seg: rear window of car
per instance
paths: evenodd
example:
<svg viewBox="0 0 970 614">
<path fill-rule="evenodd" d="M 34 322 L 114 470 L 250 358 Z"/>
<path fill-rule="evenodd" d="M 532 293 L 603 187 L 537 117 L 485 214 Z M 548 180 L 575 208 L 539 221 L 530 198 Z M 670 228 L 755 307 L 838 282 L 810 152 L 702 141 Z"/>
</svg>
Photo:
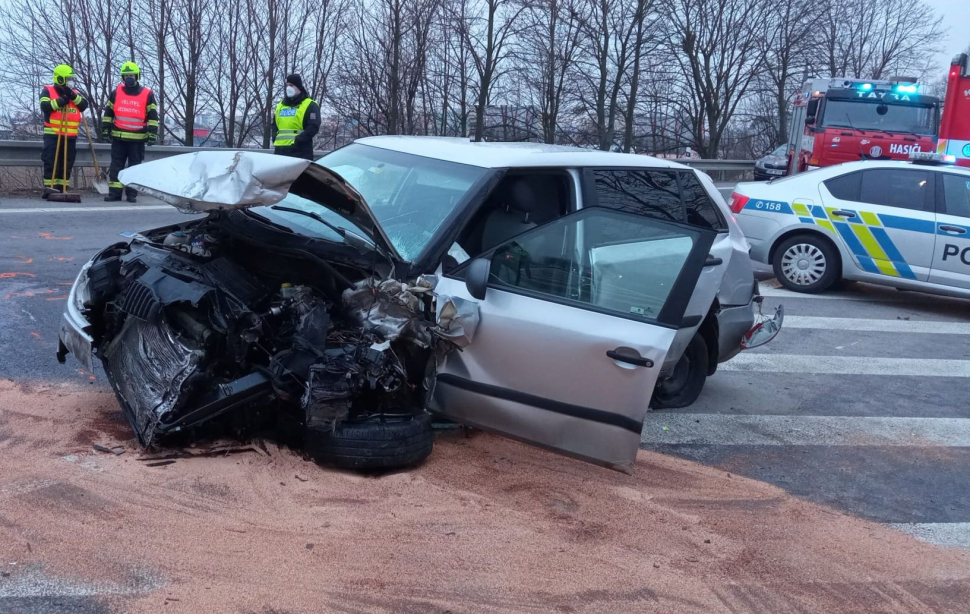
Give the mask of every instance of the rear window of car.
<svg viewBox="0 0 970 614">
<path fill-rule="evenodd" d="M 926 196 L 932 188 L 929 171 L 887 169 L 873 169 L 862 172 L 859 202 L 905 209 L 922 211 L 926 208 Z"/>
<path fill-rule="evenodd" d="M 842 200 L 857 202 L 859 201 L 860 189 L 862 177 L 862 172 L 855 172 L 830 179 L 824 182 L 824 184 L 830 193 L 835 197 Z"/>
<path fill-rule="evenodd" d="M 725 221 L 693 172 L 657 170 L 627 169 L 598 169 L 591 172 L 595 181 L 596 199 L 598 206 L 667 221 L 685 222 L 698 227 L 719 230 L 727 229 Z"/>
</svg>

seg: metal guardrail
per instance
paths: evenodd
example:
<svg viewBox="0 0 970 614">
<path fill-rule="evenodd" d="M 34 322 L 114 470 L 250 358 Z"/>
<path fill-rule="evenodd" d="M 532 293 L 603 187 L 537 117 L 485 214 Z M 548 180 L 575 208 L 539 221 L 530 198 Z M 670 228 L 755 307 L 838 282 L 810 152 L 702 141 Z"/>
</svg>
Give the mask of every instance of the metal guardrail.
<svg viewBox="0 0 970 614">
<path fill-rule="evenodd" d="M 40 155 L 43 141 L 28 141 L 0 140 L 0 166 L 19 167 L 41 167 Z M 733 160 L 677 158 L 667 160 L 679 163 L 707 172 L 745 173 L 754 169 L 754 160 Z M 158 145 L 146 148 L 145 162 L 151 161 L 175 155 L 203 150 L 210 151 L 234 151 L 228 148 L 208 148 Z M 93 167 L 94 164 L 86 138 L 82 135 L 78 139 L 75 167 Z M 109 143 L 95 143 L 94 148 L 99 165 L 106 168 L 110 163 L 110 151 L 111 147 Z M 246 151 L 257 151 L 268 152 L 272 150 L 252 149 Z M 321 156 L 327 152 L 321 151 L 316 153 Z"/>
</svg>

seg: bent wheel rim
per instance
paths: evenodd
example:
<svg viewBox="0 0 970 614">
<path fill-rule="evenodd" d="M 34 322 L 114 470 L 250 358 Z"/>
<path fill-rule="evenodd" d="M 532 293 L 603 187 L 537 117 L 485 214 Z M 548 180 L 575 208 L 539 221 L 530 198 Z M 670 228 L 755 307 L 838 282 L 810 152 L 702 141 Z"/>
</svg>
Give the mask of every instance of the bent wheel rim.
<svg viewBox="0 0 970 614">
<path fill-rule="evenodd" d="M 823 276 L 826 270 L 827 262 L 825 257 L 821 250 L 815 245 L 807 243 L 799 243 L 792 246 L 785 251 L 781 259 L 781 267 L 782 273 L 788 281 L 799 286 L 809 286 L 819 281 Z"/>
</svg>

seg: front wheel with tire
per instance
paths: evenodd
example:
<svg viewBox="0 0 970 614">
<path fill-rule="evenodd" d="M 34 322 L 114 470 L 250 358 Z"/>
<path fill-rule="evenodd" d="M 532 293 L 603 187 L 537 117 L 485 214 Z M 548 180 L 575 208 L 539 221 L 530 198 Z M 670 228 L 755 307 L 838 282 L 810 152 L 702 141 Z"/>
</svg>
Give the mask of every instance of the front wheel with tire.
<svg viewBox="0 0 970 614">
<path fill-rule="evenodd" d="M 308 427 L 305 432 L 305 450 L 317 463 L 347 469 L 363 470 L 400 468 L 417 464 L 431 455 L 434 437 L 429 413 L 424 412 L 417 415 L 392 416 L 388 415 L 375 415 L 338 424 L 332 431 Z"/>
<path fill-rule="evenodd" d="M 669 377 L 659 380 L 655 389 L 651 403 L 652 409 L 670 409 L 686 407 L 694 403 L 703 389 L 707 377 L 709 362 L 709 356 L 707 344 L 701 334 L 695 334 L 684 353 L 678 361 Z"/>
<path fill-rule="evenodd" d="M 840 278 L 838 253 L 832 245 L 824 238 L 801 234 L 786 239 L 775 250 L 772 264 L 775 277 L 786 288 L 795 292 L 810 293 L 822 292 L 828 289 Z"/>
</svg>

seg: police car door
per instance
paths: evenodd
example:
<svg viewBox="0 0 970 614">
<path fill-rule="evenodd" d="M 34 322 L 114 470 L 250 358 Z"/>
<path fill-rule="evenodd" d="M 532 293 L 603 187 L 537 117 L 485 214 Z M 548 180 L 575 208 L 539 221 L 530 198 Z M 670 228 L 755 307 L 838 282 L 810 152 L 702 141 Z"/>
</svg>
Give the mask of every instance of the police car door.
<svg viewBox="0 0 970 614">
<path fill-rule="evenodd" d="M 938 284 L 970 289 L 970 173 L 954 173 L 937 173 L 937 232 L 935 253 L 929 280 Z"/>
<path fill-rule="evenodd" d="M 936 216 L 934 211 L 933 178 L 931 171 L 914 167 L 900 165 L 892 167 L 880 167 L 853 172 L 824 181 L 819 187 L 825 211 L 857 268 L 866 273 L 912 280 L 928 281 L 936 242 Z"/>
</svg>

